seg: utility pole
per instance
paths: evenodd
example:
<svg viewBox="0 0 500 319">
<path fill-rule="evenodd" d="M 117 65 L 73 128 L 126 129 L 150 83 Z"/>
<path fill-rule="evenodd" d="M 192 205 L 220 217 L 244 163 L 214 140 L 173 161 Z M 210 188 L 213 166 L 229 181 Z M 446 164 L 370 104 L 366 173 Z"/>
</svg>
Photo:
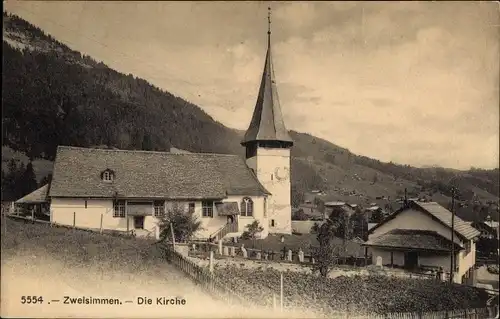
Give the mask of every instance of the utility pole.
<svg viewBox="0 0 500 319">
<path fill-rule="evenodd" d="M 452 241 L 451 248 L 450 269 L 450 284 L 453 283 L 453 276 L 455 267 L 455 263 L 454 236 L 454 219 L 455 215 L 454 208 L 455 189 L 456 188 L 452 187 L 452 194 L 451 211 L 452 215 L 451 224 L 451 243 Z"/>
</svg>

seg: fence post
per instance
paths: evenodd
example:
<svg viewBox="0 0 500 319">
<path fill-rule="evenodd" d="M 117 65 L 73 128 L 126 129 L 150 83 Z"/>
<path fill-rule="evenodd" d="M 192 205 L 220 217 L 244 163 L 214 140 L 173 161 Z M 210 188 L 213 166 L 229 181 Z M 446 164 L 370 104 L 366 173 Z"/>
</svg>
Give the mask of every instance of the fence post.
<svg viewBox="0 0 500 319">
<path fill-rule="evenodd" d="M 34 208 L 34 206 L 31 210 L 32 216 L 31 215 L 32 219 L 32 223 L 34 224 L 35 223 Z"/>
<path fill-rule="evenodd" d="M 281 271 L 280 276 L 280 309 L 282 313 L 283 311 L 283 274 Z"/>
<path fill-rule="evenodd" d="M 102 234 L 103 230 L 103 215 L 101 212 L 100 221 L 100 234 Z"/>
<path fill-rule="evenodd" d="M 214 254 L 213 250 L 210 250 L 209 265 L 210 274 L 211 273 L 213 273 L 214 267 Z"/>
<path fill-rule="evenodd" d="M 73 228 L 77 227 L 76 226 L 76 212 L 73 212 Z"/>
<path fill-rule="evenodd" d="M 170 223 L 170 227 L 172 239 L 172 244 L 174 252 L 175 250 L 175 239 L 173 225 L 174 224 Z"/>
<path fill-rule="evenodd" d="M 274 292 L 273 295 L 273 311 L 276 311 L 276 296 Z"/>
</svg>

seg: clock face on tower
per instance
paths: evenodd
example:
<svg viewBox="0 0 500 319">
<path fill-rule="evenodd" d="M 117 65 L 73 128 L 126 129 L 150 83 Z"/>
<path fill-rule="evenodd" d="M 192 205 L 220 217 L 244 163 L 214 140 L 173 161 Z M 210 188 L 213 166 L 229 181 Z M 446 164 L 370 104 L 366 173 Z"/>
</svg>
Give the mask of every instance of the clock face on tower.
<svg viewBox="0 0 500 319">
<path fill-rule="evenodd" d="M 275 170 L 275 175 L 277 180 L 280 181 L 287 181 L 289 178 L 289 168 L 287 167 L 277 167 Z"/>
</svg>

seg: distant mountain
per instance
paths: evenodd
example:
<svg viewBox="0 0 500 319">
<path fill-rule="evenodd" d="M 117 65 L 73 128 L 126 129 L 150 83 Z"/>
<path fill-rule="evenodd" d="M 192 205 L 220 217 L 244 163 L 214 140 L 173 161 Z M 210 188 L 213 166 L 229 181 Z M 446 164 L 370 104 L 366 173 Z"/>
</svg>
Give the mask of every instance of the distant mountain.
<svg viewBox="0 0 500 319">
<path fill-rule="evenodd" d="M 126 75 L 113 70 L 104 64 L 71 49 L 19 17 L 4 12 L 3 69 L 3 149 L 11 151 L 2 155 L 4 164 L 14 154 L 24 154 L 20 160 L 26 162 L 31 158 L 37 160 L 34 164 L 37 175 L 48 174 L 58 145 L 113 147 L 123 149 L 146 149 L 162 151 L 177 150 L 192 152 L 206 152 L 245 155 L 240 142 L 244 132 L 225 127 L 197 106 L 130 74 Z M 394 198 L 402 196 L 406 187 L 411 196 L 424 196 L 437 198 L 445 204 L 449 200 L 451 183 L 459 186 L 461 199 L 466 203 L 478 200 L 484 207 L 488 202 L 497 202 L 499 193 L 499 169 L 459 171 L 435 167 L 419 168 L 383 162 L 354 154 L 347 149 L 308 134 L 290 131 L 295 143 L 292 149 L 292 195 L 295 206 L 301 201 L 303 193 L 312 189 L 324 189 L 328 195 L 324 198 L 344 200 L 360 204 L 370 203 L 379 196 Z M 498 204 L 488 206 L 489 211 L 496 213 Z"/>
</svg>

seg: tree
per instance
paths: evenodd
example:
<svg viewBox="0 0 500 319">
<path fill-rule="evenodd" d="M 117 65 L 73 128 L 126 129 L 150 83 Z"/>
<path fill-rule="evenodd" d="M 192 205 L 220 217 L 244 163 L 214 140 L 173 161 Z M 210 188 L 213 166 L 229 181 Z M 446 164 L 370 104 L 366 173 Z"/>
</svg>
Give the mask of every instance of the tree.
<svg viewBox="0 0 500 319">
<path fill-rule="evenodd" d="M 247 230 L 248 231 L 244 231 L 242 235 L 242 239 L 251 239 L 252 241 L 252 246 L 254 249 L 255 245 L 255 239 L 257 238 L 257 234 L 261 233 L 264 229 L 264 228 L 260 225 L 258 220 L 255 220 L 254 222 L 246 226 Z"/>
<path fill-rule="evenodd" d="M 358 237 L 365 241 L 368 239 L 368 226 L 367 219 L 365 215 L 360 209 L 356 209 L 356 210 L 350 219 L 350 224 L 352 228 L 352 236 L 354 237 Z"/>
<path fill-rule="evenodd" d="M 309 218 L 309 216 L 305 213 L 304 213 L 303 209 L 300 209 L 296 211 L 292 214 L 292 220 L 298 221 L 302 221 L 310 219 Z"/>
<path fill-rule="evenodd" d="M 21 196 L 24 196 L 32 192 L 37 189 L 38 185 L 34 171 L 32 162 L 29 162 L 27 166 L 26 165 L 26 169 L 22 175 L 20 181 L 20 186 Z"/>
<path fill-rule="evenodd" d="M 153 150 L 153 147 L 150 135 L 147 133 L 145 133 L 143 138 L 142 145 L 142 150 L 149 151 Z"/>
<path fill-rule="evenodd" d="M 298 190 L 296 186 L 292 184 L 292 185 L 291 195 L 292 207 L 299 207 L 299 205 L 303 203 L 305 197 L 304 192 Z"/>
<path fill-rule="evenodd" d="M 175 240 L 177 242 L 185 242 L 190 240 L 197 231 L 203 230 L 202 223 L 194 213 L 195 212 L 186 212 L 182 206 L 174 204 L 167 211 L 163 216 L 158 217 L 158 225 L 160 228 L 160 240 L 163 242 L 171 242 L 171 224 L 172 224 Z"/>
<path fill-rule="evenodd" d="M 22 162 L 18 165 L 16 159 L 12 159 L 7 163 L 8 172 L 3 172 L 2 185 L 2 200 L 16 200 L 24 196 L 22 186 L 22 177 L 25 172 L 24 164 Z"/>
<path fill-rule="evenodd" d="M 50 184 L 52 179 L 52 174 L 49 174 L 43 178 L 42 179 L 39 184 L 39 187 L 41 187 L 45 185 Z"/>
<path fill-rule="evenodd" d="M 324 215 L 325 213 L 325 204 L 323 200 L 319 198 L 316 197 L 314 200 L 315 205 L 317 210 Z"/>
<path fill-rule="evenodd" d="M 383 213 L 381 209 L 376 209 L 378 210 L 373 211 L 370 219 L 372 223 L 380 223 L 383 219 Z"/>
<path fill-rule="evenodd" d="M 317 236 L 316 236 L 319 246 L 314 248 L 312 253 L 316 263 L 312 265 L 313 272 L 318 271 L 322 277 L 327 277 L 330 270 L 335 260 L 335 254 L 334 247 L 332 239 L 335 237 L 334 232 L 335 234 L 336 225 L 331 219 L 327 219 L 327 221 L 317 228 Z"/>
</svg>

